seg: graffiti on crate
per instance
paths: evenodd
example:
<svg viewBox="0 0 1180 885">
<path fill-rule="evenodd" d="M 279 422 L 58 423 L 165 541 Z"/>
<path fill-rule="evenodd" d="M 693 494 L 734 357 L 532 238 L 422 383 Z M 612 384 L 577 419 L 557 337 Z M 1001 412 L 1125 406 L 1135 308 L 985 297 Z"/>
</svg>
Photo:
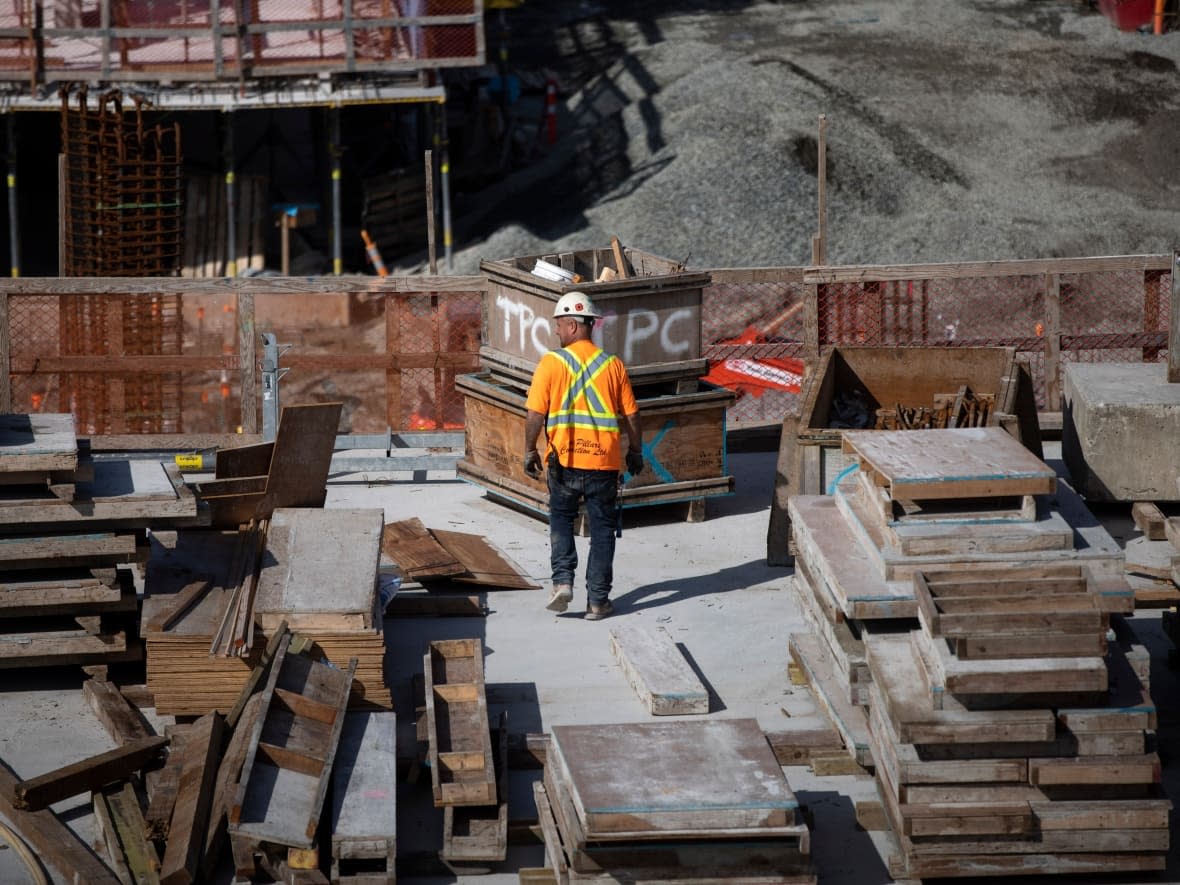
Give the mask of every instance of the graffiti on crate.
<svg viewBox="0 0 1180 885">
<path fill-rule="evenodd" d="M 660 353 L 667 358 L 691 353 L 699 320 L 693 310 L 686 308 L 676 309 L 664 314 L 644 308 L 632 308 L 622 315 L 607 312 L 596 325 L 593 336 L 596 343 L 603 347 L 603 342 L 614 342 L 613 350 L 626 363 L 633 362 L 650 341 L 658 344 Z M 497 294 L 495 302 L 502 319 L 502 335 L 507 343 L 525 353 L 532 352 L 539 357 L 548 351 L 554 339 L 549 317 L 540 315 L 529 305 L 504 294 Z"/>
</svg>

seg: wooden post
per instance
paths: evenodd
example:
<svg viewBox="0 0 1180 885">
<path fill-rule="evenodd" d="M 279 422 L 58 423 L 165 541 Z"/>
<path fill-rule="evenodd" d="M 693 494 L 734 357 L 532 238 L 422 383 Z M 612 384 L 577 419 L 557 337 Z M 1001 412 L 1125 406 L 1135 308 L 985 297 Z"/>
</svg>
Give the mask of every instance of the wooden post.
<svg viewBox="0 0 1180 885">
<path fill-rule="evenodd" d="M 186 744 L 174 810 L 160 876 L 161 885 L 185 885 L 197 881 L 204 853 L 208 825 L 222 750 L 223 721 L 220 714 L 215 711 L 204 716 L 195 724 Z"/>
<path fill-rule="evenodd" d="M 1061 400 L 1061 379 L 1060 354 L 1061 332 L 1060 275 L 1048 272 L 1045 276 L 1045 322 L 1044 335 L 1046 340 L 1045 355 L 1046 411 L 1060 411 L 1062 407 Z"/>
<path fill-rule="evenodd" d="M 826 250 L 826 236 L 827 232 L 826 209 L 826 114 L 820 114 L 818 120 L 817 157 L 817 204 L 818 226 L 817 234 L 812 241 L 812 264 L 816 266 L 823 266 L 827 263 Z"/>
<path fill-rule="evenodd" d="M 395 432 L 403 429 L 402 424 L 402 374 L 399 366 L 392 366 L 386 370 L 386 405 L 388 426 Z M 402 307 L 404 303 L 404 296 L 396 293 L 388 293 L 385 298 L 386 344 L 384 352 L 392 357 L 400 353 L 400 320 Z"/>
<path fill-rule="evenodd" d="M 430 275 L 437 275 L 436 236 L 436 227 L 434 207 L 433 180 L 433 150 L 425 150 L 425 190 L 427 221 L 427 240 Z"/>
<path fill-rule="evenodd" d="M 1171 283 L 1169 313 L 1168 358 L 1168 380 L 1170 384 L 1180 381 L 1180 251 L 1174 251 L 1172 255 L 1171 272 Z"/>
<path fill-rule="evenodd" d="M 15 784 L 13 788 L 12 803 L 15 808 L 36 811 L 67 798 L 96 789 L 127 777 L 161 758 L 168 741 L 165 737 L 147 737 L 125 744 L 118 748 Z"/>
<path fill-rule="evenodd" d="M 2 381 L 0 385 L 0 413 L 8 414 L 14 412 L 13 401 L 11 365 L 11 331 L 9 307 L 9 294 L 0 292 L 0 369 Z"/>
<path fill-rule="evenodd" d="M 811 283 L 803 285 L 803 358 L 807 363 L 812 364 L 818 359 L 820 352 L 818 284 Z"/>
</svg>

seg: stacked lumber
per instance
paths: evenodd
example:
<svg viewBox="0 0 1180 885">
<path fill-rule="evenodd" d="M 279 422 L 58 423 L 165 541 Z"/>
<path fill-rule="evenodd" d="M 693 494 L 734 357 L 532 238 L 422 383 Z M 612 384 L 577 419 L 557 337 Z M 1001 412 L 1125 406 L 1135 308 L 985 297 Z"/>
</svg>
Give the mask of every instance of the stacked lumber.
<svg viewBox="0 0 1180 885">
<path fill-rule="evenodd" d="M 503 718 L 497 736 L 497 753 L 493 749 L 485 689 L 482 642 L 476 638 L 431 641 L 423 658 L 426 732 L 434 805 L 444 809 L 443 844 L 439 857 L 456 874 L 489 872 L 491 864 L 504 860 L 507 850 L 507 732 Z"/>
<path fill-rule="evenodd" d="M 534 791 L 548 862 L 557 882 L 701 882 L 757 885 L 773 883 L 816 883 L 809 857 L 809 830 L 801 821 L 798 803 L 763 733 L 754 719 L 738 719 L 589 726 L 554 726 L 545 762 L 543 782 L 535 785 Z"/>
<path fill-rule="evenodd" d="M 112 519 L 111 508 L 144 514 L 138 503 L 104 498 L 105 515 L 94 518 L 96 471 L 86 441 L 78 441 L 70 414 L 0 415 L 0 577 L 0 669 L 62 665 L 96 665 L 141 659 L 136 596 L 131 568 L 147 559 L 148 549 L 142 532 L 126 526 L 128 520 Z"/>
<path fill-rule="evenodd" d="M 900 433 L 847 432 L 842 447 L 853 463 L 827 498 L 793 498 L 790 504 L 798 546 L 795 586 L 816 635 L 791 638 L 791 649 L 851 750 L 872 762 L 882 800 L 900 847 L 898 875 L 916 877 L 1120 872 L 1163 868 L 1170 806 L 1159 790 L 1159 759 L 1148 747 L 1156 716 L 1147 688 L 1144 654 L 1120 637 L 1135 597 L 1124 575 L 1121 550 L 1049 468 L 1000 429 L 974 428 Z"/>
<path fill-rule="evenodd" d="M 341 666 L 356 658 L 350 709 L 392 709 L 392 697 L 384 676 L 385 640 L 376 582 L 383 515 L 379 510 L 329 510 L 281 508 L 272 514 L 262 549 L 252 601 L 251 641 L 231 656 L 211 654 L 217 632 L 234 605 L 233 553 L 241 532 L 184 532 L 162 539 L 171 544 L 149 563 L 142 616 L 147 658 L 147 685 L 155 698 L 157 713 L 181 716 L 231 708 L 268 641 L 285 625 L 314 641 L 328 659 Z M 185 592 L 198 587 L 195 599 L 185 600 Z"/>
<path fill-rule="evenodd" d="M 489 590 L 539 589 L 510 557 L 483 536 L 455 531 L 427 528 L 417 517 L 384 525 L 381 546 L 382 559 L 406 578 L 421 582 L 430 589 L 445 589 L 451 581 L 461 585 L 470 585 Z"/>
</svg>

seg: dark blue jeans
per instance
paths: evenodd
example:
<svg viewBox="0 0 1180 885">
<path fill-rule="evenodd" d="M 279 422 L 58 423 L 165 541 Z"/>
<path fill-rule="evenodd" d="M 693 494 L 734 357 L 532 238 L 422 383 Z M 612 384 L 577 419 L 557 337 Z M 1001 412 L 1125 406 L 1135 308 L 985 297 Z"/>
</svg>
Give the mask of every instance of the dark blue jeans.
<svg viewBox="0 0 1180 885">
<path fill-rule="evenodd" d="M 600 606 L 606 603 L 612 588 L 618 485 L 618 472 L 606 470 L 588 470 L 550 465 L 547 475 L 549 492 L 551 559 L 552 584 L 573 584 L 578 562 L 574 536 L 574 527 L 583 499 L 590 526 L 590 547 L 586 572 L 587 603 Z"/>
</svg>

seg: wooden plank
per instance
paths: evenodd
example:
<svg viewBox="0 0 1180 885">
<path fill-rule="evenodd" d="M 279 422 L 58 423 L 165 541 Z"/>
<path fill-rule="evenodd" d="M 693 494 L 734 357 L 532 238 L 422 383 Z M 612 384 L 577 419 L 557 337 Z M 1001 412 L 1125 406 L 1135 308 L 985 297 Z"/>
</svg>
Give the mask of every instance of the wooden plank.
<svg viewBox="0 0 1180 885">
<path fill-rule="evenodd" d="M 21 536 L 0 538 L 0 569 L 7 570 L 33 569 L 50 567 L 63 568 L 74 566 L 97 567 L 136 562 L 145 558 L 146 551 L 139 548 L 135 535 L 109 532 L 94 532 L 52 536 Z"/>
<path fill-rule="evenodd" d="M 267 633 L 285 620 L 292 630 L 321 631 L 371 630 L 375 625 L 376 591 L 384 515 L 381 509 L 316 509 L 278 508 L 271 517 L 255 596 L 254 620 Z"/>
<path fill-rule="evenodd" d="M 863 708 L 848 701 L 847 691 L 843 690 L 833 669 L 831 658 L 814 636 L 795 633 L 788 636 L 788 647 L 791 657 L 805 672 L 815 698 L 843 739 L 848 753 L 860 766 L 870 767 L 874 764 L 869 745 L 869 731 Z"/>
<path fill-rule="evenodd" d="M 1158 506 L 1150 502 L 1136 502 L 1132 504 L 1131 514 L 1134 524 L 1149 541 L 1167 540 L 1168 536 L 1166 531 L 1167 519 Z"/>
<path fill-rule="evenodd" d="M 828 724 L 824 725 L 771 732 L 766 733 L 766 738 L 780 765 L 809 764 L 812 757 L 816 755 L 837 752 L 845 754 L 843 741 L 837 731 Z"/>
<path fill-rule="evenodd" d="M 941 710 L 933 707 L 929 691 L 924 689 L 925 678 L 912 651 L 908 634 L 870 634 L 865 637 L 866 652 L 875 687 L 879 688 L 880 713 L 888 718 L 901 741 L 914 744 L 1001 744 L 1016 742 L 1050 741 L 1056 736 L 1056 725 L 1052 710 L 1042 709 L 997 711 L 989 710 L 975 711 L 966 709 L 952 698 L 944 698 Z"/>
<path fill-rule="evenodd" d="M 389 882 L 394 882 L 395 868 L 397 821 L 397 786 L 396 720 L 394 712 L 351 712 L 346 714 L 332 776 L 331 838 L 332 854 L 332 882 L 342 881 L 355 867 L 352 861 L 362 861 L 361 866 L 373 875 L 383 873 Z"/>
<path fill-rule="evenodd" d="M 610 648 L 632 687 L 652 715 L 709 713 L 709 696 L 704 686 L 666 630 L 659 628 L 648 630 L 634 625 L 622 624 L 612 628 L 609 634 Z"/>
<path fill-rule="evenodd" d="M 842 435 L 844 452 L 857 455 L 863 470 L 871 470 L 889 490 L 893 500 L 939 500 L 943 499 L 1052 494 L 1056 488 L 1056 473 L 1000 427 L 984 427 L 944 430 L 916 430 L 905 433 L 881 433 L 874 431 L 847 431 Z"/>
<path fill-rule="evenodd" d="M 92 808 L 97 836 L 95 847 L 102 852 L 103 857 L 123 885 L 135 885 L 119 840 L 115 825 L 105 800 L 101 792 L 94 792 L 92 796 Z"/>
<path fill-rule="evenodd" d="M 254 665 L 249 676 L 243 685 L 237 700 L 226 716 L 226 726 L 232 729 L 237 729 L 239 718 L 252 697 L 266 684 L 272 664 L 282 640 L 289 635 L 286 621 L 283 621 L 272 634 L 260 656 Z"/>
<path fill-rule="evenodd" d="M 1039 786 L 1053 785 L 1134 784 L 1144 785 L 1158 783 L 1161 777 L 1161 763 L 1155 752 L 1136 756 L 1086 757 L 1029 759 L 1029 782 Z"/>
<path fill-rule="evenodd" d="M 150 621 L 146 622 L 144 629 L 149 632 L 163 632 L 167 630 L 183 617 L 193 606 L 197 604 L 212 587 L 212 580 L 206 576 L 201 576 L 187 583 L 179 593 L 169 598 L 169 603 L 168 607 L 157 612 Z"/>
<path fill-rule="evenodd" d="M 78 465 L 78 448 L 73 414 L 68 413 L 37 413 L 33 414 L 0 414 L 0 471 L 74 471 Z"/>
<path fill-rule="evenodd" d="M 1168 270 L 1170 256 L 1163 254 L 1092 257 L 1088 258 L 1032 259 L 893 265 L 853 265 L 821 268 L 807 267 L 803 268 L 804 282 L 824 284 L 898 280 L 902 281 L 952 279 L 1005 276 L 1040 276 L 1047 273 L 1068 274 L 1101 273 L 1123 271 Z"/>
<path fill-rule="evenodd" d="M 233 727 L 229 742 L 218 766 L 204 847 L 201 874 L 207 881 L 213 877 L 225 847 L 229 812 L 249 746 L 249 740 L 261 711 L 263 699 L 260 694 L 251 694 L 243 705 Z"/>
<path fill-rule="evenodd" d="M 101 802 L 114 829 L 122 857 L 135 885 L 159 885 L 160 860 L 156 848 L 146 837 L 144 819 L 134 785 L 128 781 L 119 787 L 107 787 L 100 793 L 95 794 L 96 809 Z"/>
<path fill-rule="evenodd" d="M 583 825 L 587 841 L 622 841 L 691 832 L 701 836 L 738 829 L 757 829 L 768 836 L 796 834 L 798 803 L 756 721 L 749 719 L 678 720 L 599 726 L 553 726 L 550 752 Z M 659 754 L 650 753 L 652 747 L 661 747 Z"/>
<path fill-rule="evenodd" d="M 6 820 L 42 861 L 67 880 L 97 885 L 118 885 L 119 879 L 61 819 L 50 810 L 31 811 L 21 810 L 10 804 L 10 798 L 19 781 L 15 773 L 0 759 L 0 810 Z"/>
<path fill-rule="evenodd" d="M 187 885 L 198 882 L 203 859 L 219 760 L 222 750 L 223 718 L 215 711 L 204 715 L 195 723 L 186 743 L 167 845 L 160 872 L 161 885 Z"/>
<path fill-rule="evenodd" d="M 503 589 L 539 589 L 539 585 L 529 580 L 521 569 L 502 551 L 484 537 L 479 535 L 431 528 L 431 533 L 442 546 L 464 566 L 465 573 L 452 579 L 462 583 Z"/>
<path fill-rule="evenodd" d="M 140 713 L 129 703 L 116 686 L 108 681 L 91 678 L 85 681 L 82 687 L 83 695 L 90 707 L 113 741 L 122 746 L 151 737 L 153 733 Z"/>
<path fill-rule="evenodd" d="M 148 808 L 145 817 L 145 832 L 150 839 L 161 841 L 166 840 L 170 831 L 171 821 L 184 762 L 184 749 L 191 726 L 172 730 L 170 739 L 171 743 L 168 759 L 164 767 L 160 772 L 150 793 Z"/>
<path fill-rule="evenodd" d="M 127 777 L 159 760 L 169 740 L 162 737 L 147 737 L 128 743 L 123 746 L 20 782 L 14 785 L 12 804 L 17 809 L 36 811 L 69 797 L 99 789 L 107 784 Z"/>
<path fill-rule="evenodd" d="M 463 574 L 467 569 L 446 548 L 441 545 L 418 518 L 414 517 L 385 525 L 382 532 L 381 553 L 393 562 L 405 576 L 416 579 L 424 577 L 443 577 Z"/>
</svg>

